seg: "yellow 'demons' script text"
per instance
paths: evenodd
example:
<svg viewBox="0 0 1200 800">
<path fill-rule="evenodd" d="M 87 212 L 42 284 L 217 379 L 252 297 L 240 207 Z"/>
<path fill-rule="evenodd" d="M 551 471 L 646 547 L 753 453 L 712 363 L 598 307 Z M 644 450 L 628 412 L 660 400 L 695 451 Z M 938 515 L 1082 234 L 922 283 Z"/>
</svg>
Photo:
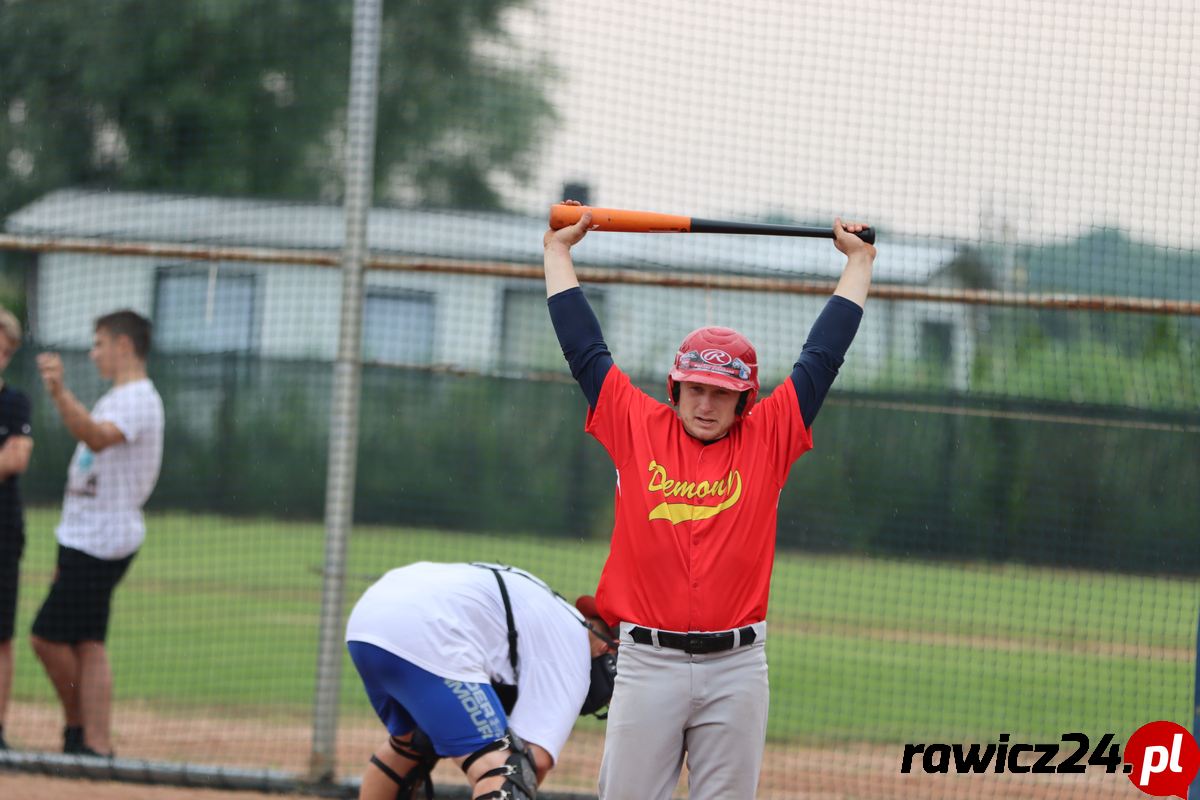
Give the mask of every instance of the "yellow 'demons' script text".
<svg viewBox="0 0 1200 800">
<path fill-rule="evenodd" d="M 714 497 L 726 498 L 716 505 L 662 502 L 649 513 L 649 520 L 664 519 L 673 524 L 710 518 L 735 505 L 740 498 L 742 487 L 741 476 L 739 470 L 731 470 L 725 478 L 717 481 L 705 481 L 695 482 L 674 480 L 668 477 L 666 469 L 651 459 L 647 470 L 652 473 L 646 489 L 651 492 L 661 492 L 664 497 L 678 497 L 693 500 Z"/>
</svg>

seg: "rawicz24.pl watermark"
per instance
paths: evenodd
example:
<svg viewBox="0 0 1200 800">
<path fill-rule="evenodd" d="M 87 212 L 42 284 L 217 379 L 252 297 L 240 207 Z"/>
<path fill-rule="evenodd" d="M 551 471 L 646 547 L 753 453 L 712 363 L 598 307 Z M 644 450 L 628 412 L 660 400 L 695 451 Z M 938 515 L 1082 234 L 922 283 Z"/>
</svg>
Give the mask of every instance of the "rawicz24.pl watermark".
<svg viewBox="0 0 1200 800">
<path fill-rule="evenodd" d="M 939 743 L 905 743 L 901 763 L 901 773 L 955 774 L 1012 773 L 1070 774 L 1102 769 L 1107 773 L 1123 772 L 1138 789 L 1151 796 L 1174 796 L 1187 800 L 1188 788 L 1200 768 L 1200 745 L 1187 729 L 1171 721 L 1157 721 L 1142 726 L 1129 737 L 1122 749 L 1114 733 L 1104 733 L 1094 746 L 1088 736 L 1081 732 L 1063 733 L 1059 742 L 1043 743 L 1012 742 L 1010 734 L 1000 734 L 999 741 L 985 744 Z"/>
</svg>

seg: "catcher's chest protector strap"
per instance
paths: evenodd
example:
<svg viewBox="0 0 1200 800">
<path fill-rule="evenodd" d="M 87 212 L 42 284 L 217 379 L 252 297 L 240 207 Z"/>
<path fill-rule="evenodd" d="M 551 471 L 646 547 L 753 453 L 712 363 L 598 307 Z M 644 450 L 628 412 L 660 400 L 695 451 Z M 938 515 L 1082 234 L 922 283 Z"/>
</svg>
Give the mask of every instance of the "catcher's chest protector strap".
<svg viewBox="0 0 1200 800">
<path fill-rule="evenodd" d="M 515 626 L 515 622 L 510 599 L 505 582 L 498 569 L 487 567 L 495 576 L 504 605 L 508 632 L 509 660 L 514 672 L 514 679 L 519 679 L 517 642 L 518 636 Z"/>
</svg>

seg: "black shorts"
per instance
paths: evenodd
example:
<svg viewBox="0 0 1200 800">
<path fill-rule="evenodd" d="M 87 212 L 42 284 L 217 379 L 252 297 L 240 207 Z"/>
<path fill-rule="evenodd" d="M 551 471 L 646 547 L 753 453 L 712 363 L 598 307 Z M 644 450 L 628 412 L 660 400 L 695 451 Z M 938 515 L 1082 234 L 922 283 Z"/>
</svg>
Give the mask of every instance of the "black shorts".
<svg viewBox="0 0 1200 800">
<path fill-rule="evenodd" d="M 59 545 L 56 577 L 32 627 L 32 634 L 48 641 L 73 644 L 83 641 L 105 641 L 113 591 L 125 574 L 136 553 L 119 560 L 99 559 L 77 550 Z"/>
<path fill-rule="evenodd" d="M 0 642 L 6 642 L 13 638 L 18 593 L 21 551 L 17 548 L 6 549 L 0 545 Z"/>
</svg>

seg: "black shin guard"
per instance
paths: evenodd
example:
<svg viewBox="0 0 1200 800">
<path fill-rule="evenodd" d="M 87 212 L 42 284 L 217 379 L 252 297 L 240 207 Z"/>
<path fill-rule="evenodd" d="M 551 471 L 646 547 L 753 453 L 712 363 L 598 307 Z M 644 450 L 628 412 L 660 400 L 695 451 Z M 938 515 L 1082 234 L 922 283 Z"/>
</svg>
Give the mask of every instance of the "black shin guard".
<svg viewBox="0 0 1200 800">
<path fill-rule="evenodd" d="M 474 800 L 535 800 L 537 793 L 537 774 L 532 753 L 524 742 L 510 729 L 503 738 L 484 746 L 470 755 L 463 763 L 462 768 L 465 774 L 471 765 L 485 754 L 498 751 L 509 751 L 504 765 L 485 772 L 480 779 L 504 776 L 505 780 L 501 788 L 475 797 Z"/>
<path fill-rule="evenodd" d="M 427 800 L 432 800 L 434 794 L 431 773 L 439 759 L 428 736 L 418 729 L 414 733 L 411 741 L 403 741 L 394 736 L 389 740 L 389 744 L 394 752 L 417 763 L 402 776 L 382 762 L 378 757 L 372 755 L 370 762 L 398 786 L 396 800 L 415 800 L 418 790 L 424 787 L 424 793 Z"/>
</svg>

